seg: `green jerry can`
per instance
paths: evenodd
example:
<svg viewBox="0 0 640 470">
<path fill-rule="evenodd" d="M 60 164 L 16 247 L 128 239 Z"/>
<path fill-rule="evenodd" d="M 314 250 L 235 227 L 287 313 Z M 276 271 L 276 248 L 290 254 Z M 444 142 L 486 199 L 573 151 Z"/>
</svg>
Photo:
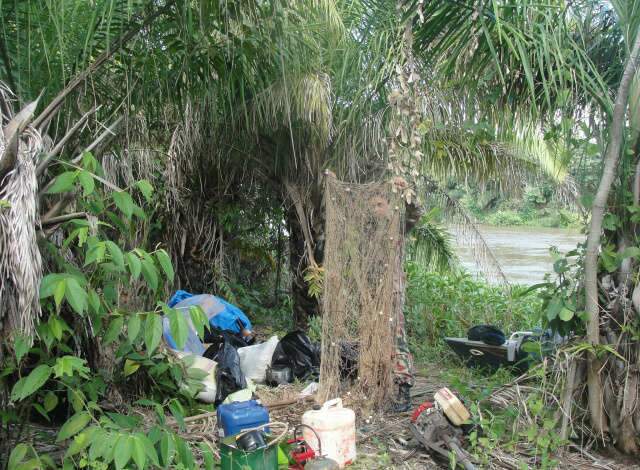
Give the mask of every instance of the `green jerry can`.
<svg viewBox="0 0 640 470">
<path fill-rule="evenodd" d="M 236 436 L 229 436 L 221 440 L 220 447 L 221 469 L 224 470 L 278 470 L 278 447 L 277 443 L 270 443 L 266 446 L 250 451 L 245 451 L 237 446 Z"/>
</svg>

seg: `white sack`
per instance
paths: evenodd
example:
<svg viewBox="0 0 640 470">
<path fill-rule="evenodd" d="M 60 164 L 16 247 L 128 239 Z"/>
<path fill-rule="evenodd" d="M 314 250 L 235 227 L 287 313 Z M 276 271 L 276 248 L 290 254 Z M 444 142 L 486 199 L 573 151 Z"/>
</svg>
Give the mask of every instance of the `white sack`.
<svg viewBox="0 0 640 470">
<path fill-rule="evenodd" d="M 279 341 L 278 337 L 274 335 L 267 341 L 263 343 L 251 346 L 243 347 L 238 349 L 238 353 L 240 357 L 240 363 L 241 369 L 245 376 L 256 383 L 264 383 L 266 379 L 266 370 L 270 365 L 274 351 Z"/>
</svg>

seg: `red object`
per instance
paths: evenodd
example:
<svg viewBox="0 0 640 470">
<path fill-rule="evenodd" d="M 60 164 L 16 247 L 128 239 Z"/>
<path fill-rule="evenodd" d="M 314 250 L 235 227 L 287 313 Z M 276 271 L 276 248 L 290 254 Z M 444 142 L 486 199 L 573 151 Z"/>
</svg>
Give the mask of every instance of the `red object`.
<svg viewBox="0 0 640 470">
<path fill-rule="evenodd" d="M 415 423 L 418 418 L 425 410 L 430 409 L 434 407 L 433 403 L 429 401 L 425 401 L 414 410 L 411 417 L 411 422 Z"/>
<path fill-rule="evenodd" d="M 309 447 L 305 440 L 301 437 L 296 437 L 298 438 L 288 440 L 286 444 L 292 445 L 296 445 L 292 449 L 290 453 L 291 458 L 295 460 L 296 464 L 289 467 L 290 470 L 303 470 L 306 462 L 312 459 L 316 456 L 313 448 Z"/>
</svg>

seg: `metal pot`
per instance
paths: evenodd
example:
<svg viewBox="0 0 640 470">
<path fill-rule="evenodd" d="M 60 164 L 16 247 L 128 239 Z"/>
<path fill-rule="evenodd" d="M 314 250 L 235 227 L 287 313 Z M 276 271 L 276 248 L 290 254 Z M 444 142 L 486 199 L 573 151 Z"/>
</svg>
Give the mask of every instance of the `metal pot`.
<svg viewBox="0 0 640 470">
<path fill-rule="evenodd" d="M 239 437 L 236 442 L 238 448 L 247 452 L 252 452 L 258 449 L 266 447 L 266 444 L 263 432 L 258 430 L 254 430 L 246 433 Z"/>
<path fill-rule="evenodd" d="M 275 367 L 269 367 L 266 372 L 266 379 L 267 383 L 274 384 L 286 384 L 292 382 L 292 371 L 290 367 L 282 366 L 277 366 Z"/>
</svg>

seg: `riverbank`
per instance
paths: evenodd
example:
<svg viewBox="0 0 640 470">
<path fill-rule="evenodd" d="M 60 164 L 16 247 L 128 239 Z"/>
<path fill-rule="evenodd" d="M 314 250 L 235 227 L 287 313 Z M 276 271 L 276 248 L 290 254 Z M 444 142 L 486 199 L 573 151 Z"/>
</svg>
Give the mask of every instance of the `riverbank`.
<svg viewBox="0 0 640 470">
<path fill-rule="evenodd" d="M 490 192 L 474 192 L 470 194 L 465 190 L 460 189 L 452 191 L 451 196 L 459 202 L 479 223 L 496 226 L 525 226 L 551 228 L 572 228 L 579 229 L 582 223 L 581 214 L 574 208 L 561 203 L 554 198 L 552 188 L 546 187 L 529 187 L 521 197 L 509 197 L 505 198 L 501 195 Z"/>
</svg>

